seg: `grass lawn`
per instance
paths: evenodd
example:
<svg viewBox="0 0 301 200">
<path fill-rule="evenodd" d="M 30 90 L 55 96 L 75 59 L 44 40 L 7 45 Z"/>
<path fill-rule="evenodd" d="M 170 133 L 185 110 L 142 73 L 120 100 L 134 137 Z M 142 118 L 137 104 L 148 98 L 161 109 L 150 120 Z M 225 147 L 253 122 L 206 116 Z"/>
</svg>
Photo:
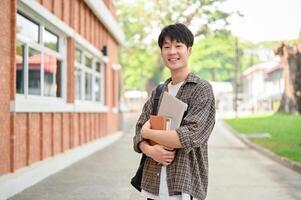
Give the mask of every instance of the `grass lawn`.
<svg viewBox="0 0 301 200">
<path fill-rule="evenodd" d="M 253 138 L 249 140 L 256 143 L 264 147 L 269 149 L 275 153 L 279 155 L 301 163 L 301 116 L 297 116 L 280 114 L 271 114 L 269 115 L 254 115 L 246 117 L 239 118 L 227 119 L 224 121 L 227 123 L 239 133 L 270 133 L 272 137 L 268 138 Z"/>
</svg>

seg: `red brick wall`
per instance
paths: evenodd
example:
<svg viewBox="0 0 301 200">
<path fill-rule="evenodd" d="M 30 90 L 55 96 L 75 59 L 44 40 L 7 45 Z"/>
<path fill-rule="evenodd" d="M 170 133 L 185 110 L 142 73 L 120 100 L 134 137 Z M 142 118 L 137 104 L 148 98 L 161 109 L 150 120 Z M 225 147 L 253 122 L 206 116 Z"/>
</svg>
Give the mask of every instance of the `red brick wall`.
<svg viewBox="0 0 301 200">
<path fill-rule="evenodd" d="M 116 9 L 113 4 L 112 0 L 103 0 L 103 1 L 106 6 L 110 11 L 114 18 L 118 17 L 116 15 Z"/>
<path fill-rule="evenodd" d="M 54 14 L 72 27 L 99 50 L 106 44 L 108 48 L 109 62 L 105 71 L 105 80 L 106 94 L 105 101 L 110 109 L 110 113 L 10 113 L 10 100 L 15 100 L 15 82 L 16 78 L 15 71 L 16 11 L 16 1 L 6 0 L 0 0 L 0 23 L 2 27 L 2 31 L 0 31 L 0 44 L 7 48 L 1 48 L 0 55 L 0 89 L 1 93 L 0 98 L 0 169 L 0 175 L 12 172 L 23 167 L 57 154 L 66 150 L 104 136 L 117 130 L 117 115 L 111 112 L 112 106 L 116 104 L 117 76 L 113 76 L 112 64 L 118 63 L 118 46 L 115 40 L 110 36 L 108 32 L 87 6 L 82 0 L 66 0 L 62 1 L 50 0 L 38 0 L 41 4 Z M 74 103 L 74 53 L 75 43 L 72 38 L 67 38 L 67 103 Z M 115 85 L 112 90 L 112 84 Z"/>
<path fill-rule="evenodd" d="M 0 0 L 0 22 L 1 26 L 0 37 L 0 76 L 1 74 L 0 83 L 0 89 L 1 93 L 0 98 L 0 149 L 1 152 L 0 157 L 0 174 L 6 173 L 10 171 L 11 166 L 11 162 L 10 158 L 12 157 L 11 151 L 12 149 L 10 145 L 10 135 L 13 128 L 10 125 L 12 119 L 14 118 L 10 116 L 10 99 L 13 99 L 15 95 L 14 90 L 10 87 L 15 83 L 11 80 L 14 76 L 13 72 L 15 71 L 13 66 L 15 61 L 14 55 L 13 57 L 11 53 L 15 51 L 15 17 L 14 13 L 16 12 L 16 2 L 9 0 Z"/>
<path fill-rule="evenodd" d="M 24 166 L 26 166 L 27 162 L 27 137 L 27 127 L 28 120 L 27 115 L 29 114 L 18 114 L 17 116 L 16 114 L 15 122 L 14 127 L 15 125 L 13 136 L 14 141 L 13 145 L 14 151 L 13 159 L 14 165 L 14 170 Z"/>
<path fill-rule="evenodd" d="M 14 127 L 14 131 L 12 134 L 14 139 L 12 144 L 13 146 L 13 167 L 12 172 L 18 169 L 62 152 L 68 149 L 73 148 L 79 145 L 79 135 L 81 140 L 81 144 L 100 138 L 109 133 L 117 131 L 117 114 L 95 113 L 21 113 L 12 115 Z M 110 120 L 109 126 L 107 124 L 108 120 Z M 82 130 L 79 133 L 79 126 Z"/>
<path fill-rule="evenodd" d="M 40 154 L 41 156 L 41 147 L 40 149 L 41 143 L 41 134 L 40 114 L 34 113 L 28 113 L 28 122 L 27 137 L 28 144 L 27 149 L 28 153 L 28 164 L 31 164 L 40 160 L 41 159 Z"/>
<path fill-rule="evenodd" d="M 54 155 L 60 153 L 62 151 L 61 146 L 62 140 L 61 134 L 62 136 L 61 130 L 62 120 L 61 115 L 63 114 L 59 113 L 53 113 L 53 121 L 52 125 L 53 135 L 53 151 Z"/>
<path fill-rule="evenodd" d="M 71 139 L 70 134 L 70 123 L 71 125 L 70 116 L 73 114 L 71 113 L 62 113 L 62 131 L 61 129 L 62 137 L 62 149 L 63 151 L 67 150 L 71 148 L 70 143 Z"/>
<path fill-rule="evenodd" d="M 65 1 L 61 1 L 62 5 L 62 18 L 65 23 L 70 24 L 71 24 L 71 16 L 70 18 L 71 10 L 75 9 L 72 7 L 70 7 L 74 4 L 70 4 L 72 3 L 70 2 L 74 0 L 63 0 Z"/>
<path fill-rule="evenodd" d="M 70 143 L 72 144 L 71 147 L 75 147 L 79 145 L 80 145 L 80 131 L 81 133 L 79 119 L 80 119 L 79 117 L 79 113 L 73 113 L 72 115 L 72 119 L 70 129 L 71 130 L 70 134 L 70 138 L 72 142 Z"/>
<path fill-rule="evenodd" d="M 42 141 L 43 145 L 42 152 L 42 158 L 44 159 L 51 156 L 52 154 L 52 114 L 47 113 L 43 113 L 42 116 Z"/>
</svg>

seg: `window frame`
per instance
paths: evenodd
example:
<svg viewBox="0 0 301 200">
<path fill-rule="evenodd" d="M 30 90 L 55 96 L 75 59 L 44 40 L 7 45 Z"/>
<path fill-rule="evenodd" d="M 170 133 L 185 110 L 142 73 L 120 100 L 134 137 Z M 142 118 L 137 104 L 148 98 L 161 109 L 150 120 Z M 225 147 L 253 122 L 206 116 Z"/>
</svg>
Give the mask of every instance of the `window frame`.
<svg viewBox="0 0 301 200">
<path fill-rule="evenodd" d="M 103 106 L 105 105 L 104 99 L 105 89 L 104 83 L 105 83 L 104 67 L 105 67 L 104 61 L 102 61 L 86 50 L 77 44 L 75 48 L 75 52 L 78 51 L 81 53 L 80 57 L 81 63 L 79 63 L 75 56 L 74 63 L 75 71 L 74 75 L 75 81 L 74 80 L 75 85 L 77 82 L 76 77 L 77 70 L 80 70 L 81 87 L 80 85 L 81 90 L 80 99 L 76 98 L 77 94 L 75 92 L 75 101 L 77 104 L 90 103 L 94 103 L 99 104 Z M 86 97 L 85 84 L 85 77 L 86 73 L 92 75 L 92 99 L 87 101 Z M 96 78 L 100 78 L 100 99 L 98 102 L 96 99 L 96 93 L 95 89 L 96 83 Z M 89 67 L 85 65 L 85 58 L 87 57 L 92 58 L 92 68 Z M 98 72 L 96 68 L 97 63 L 101 64 L 100 65 L 100 71 Z M 76 85 L 74 86 L 76 89 Z"/>
<path fill-rule="evenodd" d="M 16 33 L 16 43 L 19 43 L 24 46 L 24 93 L 19 93 L 18 94 L 16 90 L 16 96 L 22 99 L 29 99 L 38 97 L 43 99 L 48 98 L 66 100 L 66 84 L 67 80 L 66 71 L 66 38 L 64 34 L 52 27 L 42 20 L 37 19 L 33 20 L 33 16 L 24 12 L 18 9 L 16 15 L 20 15 L 29 20 L 33 23 L 38 25 L 40 27 L 38 28 L 39 34 L 38 43 L 35 42 L 22 35 L 23 34 Z M 44 62 L 44 55 L 48 55 L 54 57 L 61 62 L 60 71 L 61 69 L 61 78 L 60 83 L 61 81 L 60 97 L 55 96 L 51 96 L 45 95 L 44 90 L 45 85 L 44 84 L 45 79 L 44 78 L 45 69 Z M 41 52 L 41 58 L 40 81 L 40 95 L 29 94 L 29 67 L 28 58 L 29 48 Z M 45 46 L 44 47 L 44 42 L 43 38 L 44 30 L 46 30 L 58 36 L 58 51 L 56 51 Z M 53 76 L 53 84 L 55 81 L 55 76 Z"/>
</svg>

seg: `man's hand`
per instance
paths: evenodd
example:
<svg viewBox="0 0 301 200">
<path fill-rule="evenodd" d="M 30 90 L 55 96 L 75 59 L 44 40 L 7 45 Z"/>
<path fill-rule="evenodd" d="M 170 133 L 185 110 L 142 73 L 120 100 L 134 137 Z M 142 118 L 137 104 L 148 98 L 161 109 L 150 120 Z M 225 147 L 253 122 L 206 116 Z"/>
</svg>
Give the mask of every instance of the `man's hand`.
<svg viewBox="0 0 301 200">
<path fill-rule="evenodd" d="M 164 146 L 162 145 L 157 145 L 159 144 L 152 146 L 150 156 L 151 158 L 159 163 L 164 164 L 162 165 L 167 166 L 171 164 L 174 159 L 175 155 L 175 150 Z"/>
<path fill-rule="evenodd" d="M 148 142 L 144 141 L 142 142 L 141 142 L 139 146 L 143 153 L 150 157 L 157 162 L 166 166 L 170 165 L 174 159 L 175 155 L 175 150 L 171 148 L 166 147 L 158 144 L 153 146 L 149 145 Z"/>
</svg>

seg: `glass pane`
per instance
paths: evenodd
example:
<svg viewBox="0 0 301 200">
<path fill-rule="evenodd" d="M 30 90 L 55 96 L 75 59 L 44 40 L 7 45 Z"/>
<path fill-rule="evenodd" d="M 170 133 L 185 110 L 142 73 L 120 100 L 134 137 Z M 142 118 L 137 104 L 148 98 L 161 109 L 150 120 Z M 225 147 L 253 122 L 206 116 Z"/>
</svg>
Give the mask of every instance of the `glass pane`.
<svg viewBox="0 0 301 200">
<path fill-rule="evenodd" d="M 54 88 L 55 89 L 54 93 L 56 94 L 56 97 L 62 97 L 62 62 L 59 60 L 57 60 L 57 67 L 55 79 L 55 84 L 56 84 Z"/>
<path fill-rule="evenodd" d="M 43 40 L 44 46 L 45 46 L 55 51 L 58 51 L 59 47 L 59 37 L 56 35 L 52 33 L 46 29 L 45 29 L 43 37 L 44 42 Z"/>
<path fill-rule="evenodd" d="M 96 62 L 96 71 L 101 73 L 101 64 L 98 62 Z"/>
<path fill-rule="evenodd" d="M 28 79 L 29 94 L 38 95 L 40 95 L 41 80 L 40 76 L 41 64 L 41 53 L 38 51 L 31 48 L 29 48 L 28 56 L 28 64 L 29 70 Z"/>
<path fill-rule="evenodd" d="M 78 63 L 81 63 L 81 51 L 78 49 L 76 49 L 75 54 L 75 58 Z"/>
<path fill-rule="evenodd" d="M 88 68 L 92 68 L 92 58 L 90 58 L 86 56 L 85 57 L 85 66 L 90 67 Z"/>
<path fill-rule="evenodd" d="M 17 13 L 17 29 L 16 31 L 23 36 L 28 38 L 33 41 L 38 43 L 39 41 L 39 25 L 31 20 L 25 17 L 19 13 Z"/>
<path fill-rule="evenodd" d="M 100 102 L 101 98 L 101 79 L 97 77 L 95 80 L 95 85 L 94 89 L 95 93 L 95 100 L 99 102 Z"/>
<path fill-rule="evenodd" d="M 92 100 L 92 75 L 88 73 L 85 73 L 85 100 Z"/>
<path fill-rule="evenodd" d="M 60 92 L 61 88 L 61 61 L 59 61 L 56 57 L 45 54 L 44 57 L 44 95 L 47 96 L 55 96 L 59 97 L 61 96 Z"/>
<path fill-rule="evenodd" d="M 75 90 L 76 94 L 76 99 L 81 99 L 81 69 L 76 69 L 75 72 L 75 80 L 76 92 Z"/>
<path fill-rule="evenodd" d="M 17 42 L 16 47 L 16 92 L 19 93 L 24 94 L 24 46 L 20 43 Z"/>
</svg>

